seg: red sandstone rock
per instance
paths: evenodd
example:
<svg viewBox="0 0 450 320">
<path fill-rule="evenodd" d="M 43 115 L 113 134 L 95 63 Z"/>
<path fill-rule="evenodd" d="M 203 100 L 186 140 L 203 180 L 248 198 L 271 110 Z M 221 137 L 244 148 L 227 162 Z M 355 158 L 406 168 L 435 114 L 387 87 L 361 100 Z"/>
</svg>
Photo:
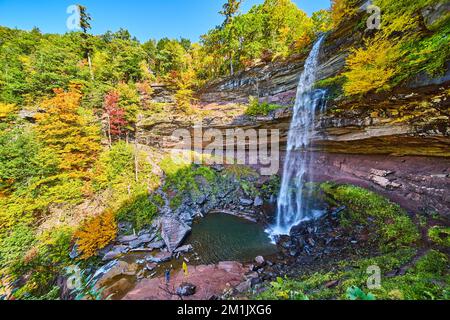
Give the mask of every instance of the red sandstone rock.
<svg viewBox="0 0 450 320">
<path fill-rule="evenodd" d="M 189 300 L 206 300 L 210 298 L 214 295 L 221 296 L 225 289 L 239 285 L 244 280 L 244 275 L 249 268 L 237 262 L 222 262 L 217 265 L 188 266 L 188 273 L 187 277 L 182 270 L 172 274 L 170 283 L 167 287 L 164 277 L 149 279 L 145 279 L 138 283 L 135 288 L 126 295 L 122 300 L 178 300 L 179 298 L 175 293 L 177 288 L 183 283 L 190 283 L 196 286 L 196 291 L 194 295 L 182 298 Z"/>
</svg>

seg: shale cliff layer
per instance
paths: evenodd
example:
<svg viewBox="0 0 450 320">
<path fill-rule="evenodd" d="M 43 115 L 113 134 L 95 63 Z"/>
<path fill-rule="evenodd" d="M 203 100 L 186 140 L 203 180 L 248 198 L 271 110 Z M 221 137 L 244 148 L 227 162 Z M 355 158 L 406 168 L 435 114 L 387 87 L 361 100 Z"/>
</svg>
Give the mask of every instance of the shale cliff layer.
<svg viewBox="0 0 450 320">
<path fill-rule="evenodd" d="M 326 111 L 317 118 L 311 152 L 317 152 L 315 164 L 318 180 L 332 180 L 352 183 L 375 189 L 413 211 L 437 212 L 448 217 L 450 213 L 450 199 L 448 195 L 450 188 L 450 61 L 445 73 L 434 78 L 421 74 L 391 91 L 382 93 L 375 93 L 356 98 L 346 98 L 332 90 L 328 91 Z M 285 61 L 277 61 L 252 67 L 227 78 L 210 83 L 200 90 L 195 114 L 181 116 L 168 107 L 165 112 L 142 119 L 139 130 L 139 142 L 162 148 L 170 148 L 174 142 L 170 137 L 175 129 L 193 130 L 193 125 L 201 123 L 204 129 L 217 129 L 225 134 L 225 130 L 233 128 L 250 129 L 280 129 L 282 151 L 285 146 L 299 79 L 307 53 L 291 57 Z M 327 35 L 320 54 L 320 65 L 317 72 L 319 80 L 337 76 L 345 70 L 345 62 L 351 47 L 360 45 L 366 32 L 357 26 L 363 14 L 362 10 L 360 15 L 342 25 L 335 31 Z M 284 106 L 266 116 L 252 117 L 244 115 L 249 96 L 258 97 L 260 101 L 266 101 Z"/>
</svg>

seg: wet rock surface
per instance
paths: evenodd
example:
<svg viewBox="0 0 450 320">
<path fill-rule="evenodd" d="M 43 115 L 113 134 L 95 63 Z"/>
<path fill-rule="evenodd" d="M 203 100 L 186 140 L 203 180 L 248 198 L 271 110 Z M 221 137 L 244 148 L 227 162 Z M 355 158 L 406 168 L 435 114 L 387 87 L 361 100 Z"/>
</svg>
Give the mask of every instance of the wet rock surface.
<svg viewBox="0 0 450 320">
<path fill-rule="evenodd" d="M 161 235 L 169 251 L 172 252 L 179 247 L 191 230 L 190 226 L 183 222 L 175 218 L 166 217 L 162 220 L 161 229 Z"/>
<path fill-rule="evenodd" d="M 145 279 L 139 282 L 134 289 L 127 293 L 123 300 L 179 300 L 181 292 L 191 293 L 183 298 L 185 300 L 206 300 L 223 295 L 225 291 L 229 290 L 233 287 L 239 285 L 244 278 L 247 268 L 238 262 L 224 262 L 217 265 L 188 266 L 188 271 L 187 276 L 182 269 L 172 274 L 168 284 L 163 276 L 151 279 Z M 185 291 L 179 288 L 190 289 Z M 192 290 L 194 285 L 196 290 Z"/>
<path fill-rule="evenodd" d="M 260 292 L 272 281 L 279 277 L 287 276 L 292 279 L 301 276 L 320 271 L 332 270 L 339 261 L 349 260 L 363 256 L 372 256 L 378 254 L 379 250 L 367 229 L 361 225 L 355 225 L 347 229 L 342 227 L 339 222 L 341 213 L 347 208 L 338 207 L 329 209 L 325 215 L 318 219 L 305 222 L 293 228 L 289 236 L 279 236 L 275 239 L 279 250 L 278 254 L 268 257 L 257 257 L 254 264 L 250 265 L 243 281 L 228 292 L 226 297 L 242 297 L 250 293 L 254 294 Z M 329 282 L 327 286 L 331 287 L 337 284 Z"/>
</svg>

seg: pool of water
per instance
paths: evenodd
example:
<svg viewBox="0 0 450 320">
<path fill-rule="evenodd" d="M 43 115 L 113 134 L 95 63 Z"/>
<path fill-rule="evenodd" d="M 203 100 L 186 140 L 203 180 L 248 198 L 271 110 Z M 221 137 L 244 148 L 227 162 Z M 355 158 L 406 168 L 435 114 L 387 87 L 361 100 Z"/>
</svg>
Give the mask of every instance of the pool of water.
<svg viewBox="0 0 450 320">
<path fill-rule="evenodd" d="M 256 256 L 267 256 L 275 254 L 277 250 L 276 246 L 272 244 L 270 239 L 263 226 L 240 218 L 225 214 L 216 213 L 212 213 L 203 218 L 195 221 L 192 227 L 192 232 L 185 242 L 191 244 L 198 255 L 199 260 L 197 262 L 203 264 L 214 264 L 223 261 L 229 261 L 252 262 Z"/>
</svg>

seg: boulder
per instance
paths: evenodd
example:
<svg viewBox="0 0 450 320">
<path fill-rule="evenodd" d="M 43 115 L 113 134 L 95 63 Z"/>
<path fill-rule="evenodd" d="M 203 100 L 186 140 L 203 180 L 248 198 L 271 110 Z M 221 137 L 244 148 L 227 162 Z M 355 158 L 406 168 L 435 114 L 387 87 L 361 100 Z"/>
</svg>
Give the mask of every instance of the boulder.
<svg viewBox="0 0 450 320">
<path fill-rule="evenodd" d="M 152 235 L 148 233 L 145 233 L 141 235 L 136 239 L 134 240 L 129 242 L 129 246 L 133 249 L 135 249 L 139 247 L 144 244 L 152 242 L 156 237 L 156 235 Z"/>
<path fill-rule="evenodd" d="M 191 228 L 189 226 L 182 222 L 173 218 L 166 218 L 162 220 L 161 229 L 161 235 L 169 251 L 172 252 L 182 244 L 187 235 L 191 232 Z"/>
<path fill-rule="evenodd" d="M 130 280 L 126 278 L 121 278 L 121 279 L 105 289 L 102 293 L 103 299 L 112 298 L 117 295 L 128 291 L 133 288 L 134 285 L 131 280 Z"/>
<path fill-rule="evenodd" d="M 94 274 L 93 279 L 96 284 L 96 287 L 99 288 L 105 287 L 115 278 L 121 276 L 135 276 L 137 272 L 138 268 L 137 264 L 130 264 L 124 261 L 113 261 L 102 267 Z"/>
<path fill-rule="evenodd" d="M 241 205 L 244 206 L 248 207 L 253 205 L 254 201 L 250 199 L 241 198 L 240 201 L 239 199 Z"/>
<path fill-rule="evenodd" d="M 169 261 L 172 259 L 172 254 L 169 252 L 161 252 L 156 255 L 147 257 L 146 260 L 149 262 L 157 263 L 157 264 Z"/>
<path fill-rule="evenodd" d="M 264 203 L 262 198 L 258 196 L 259 197 L 256 197 L 253 203 L 253 204 L 255 207 L 259 207 L 263 206 Z"/>
<path fill-rule="evenodd" d="M 145 267 L 146 270 L 151 272 L 152 271 L 158 266 L 156 263 L 152 262 L 151 263 L 147 263 Z"/>
<path fill-rule="evenodd" d="M 109 252 L 105 254 L 102 260 L 105 261 L 113 260 L 120 256 L 128 251 L 129 248 L 128 247 L 123 245 L 119 245 L 112 248 Z"/>
<path fill-rule="evenodd" d="M 247 280 L 241 283 L 235 288 L 238 293 L 244 293 L 248 292 L 251 288 L 251 280 Z"/>
<path fill-rule="evenodd" d="M 395 173 L 395 172 L 387 170 L 371 169 L 370 172 L 370 174 L 381 177 L 386 177 L 390 175 Z"/>
<path fill-rule="evenodd" d="M 141 235 L 140 235 L 138 239 L 139 240 L 143 243 L 149 243 L 153 241 L 156 237 L 156 234 L 145 233 Z"/>
<path fill-rule="evenodd" d="M 126 236 L 120 236 L 117 240 L 118 242 L 123 243 L 128 243 L 133 241 L 139 238 L 138 237 L 137 235 L 128 235 Z"/>
<path fill-rule="evenodd" d="M 195 294 L 196 290 L 196 286 L 192 284 L 188 283 L 182 283 L 176 290 L 177 295 L 186 297 L 187 296 L 191 296 Z"/>
<path fill-rule="evenodd" d="M 193 249 L 192 245 L 188 244 L 189 245 L 185 245 L 178 248 L 174 250 L 174 253 L 187 253 L 193 250 Z"/>
<path fill-rule="evenodd" d="M 390 181 L 389 179 L 383 177 L 372 175 L 370 176 L 370 180 L 387 190 L 392 190 L 400 188 L 402 185 L 398 183 Z"/>
<path fill-rule="evenodd" d="M 261 266 L 265 264 L 265 261 L 264 257 L 260 256 L 259 256 L 255 258 L 255 262 L 259 265 Z"/>
<path fill-rule="evenodd" d="M 165 242 L 162 240 L 154 242 L 153 242 L 147 245 L 147 248 L 152 249 L 160 249 L 164 247 L 165 246 Z"/>
</svg>

